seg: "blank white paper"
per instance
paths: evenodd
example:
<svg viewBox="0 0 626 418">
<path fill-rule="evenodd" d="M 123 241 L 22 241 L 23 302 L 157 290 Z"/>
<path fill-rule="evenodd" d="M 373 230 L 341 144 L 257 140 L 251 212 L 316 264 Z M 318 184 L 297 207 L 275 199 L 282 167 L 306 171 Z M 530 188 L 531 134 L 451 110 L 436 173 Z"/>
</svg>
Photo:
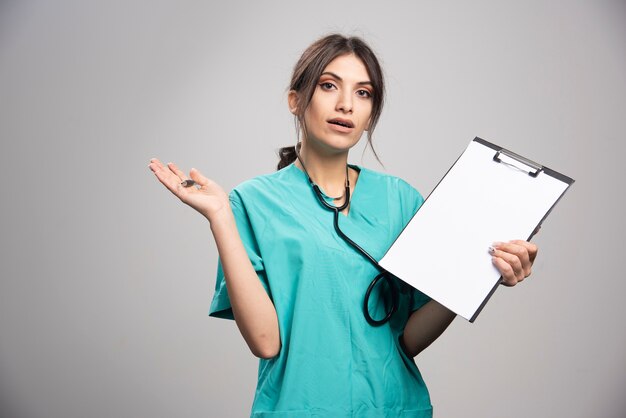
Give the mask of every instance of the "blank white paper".
<svg viewBox="0 0 626 418">
<path fill-rule="evenodd" d="M 528 238 L 547 213 L 570 185 L 541 171 L 535 178 L 512 166 L 494 161 L 493 157 L 497 151 L 473 140 L 466 150 L 438 185 L 379 263 L 383 268 L 466 319 L 471 320 L 498 282 L 500 275 L 492 263 L 488 248 L 494 242 Z"/>
</svg>

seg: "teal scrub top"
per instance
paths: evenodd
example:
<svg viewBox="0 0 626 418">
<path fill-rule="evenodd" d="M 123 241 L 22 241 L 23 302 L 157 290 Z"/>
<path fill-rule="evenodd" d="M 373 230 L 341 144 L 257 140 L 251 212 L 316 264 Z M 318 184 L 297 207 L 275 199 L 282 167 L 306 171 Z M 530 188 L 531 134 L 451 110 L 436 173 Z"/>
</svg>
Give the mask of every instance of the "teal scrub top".
<svg viewBox="0 0 626 418">
<path fill-rule="evenodd" d="M 432 417 L 432 411 L 428 391 L 414 362 L 403 353 L 399 340 L 409 315 L 430 299 L 411 287 L 401 293 L 399 309 L 387 324 L 376 328 L 368 324 L 362 310 L 365 291 L 378 272 L 371 263 L 339 237 L 333 227 L 333 213 L 319 203 L 303 171 L 292 164 L 279 171 L 243 182 L 230 193 L 230 201 L 240 235 L 253 266 L 275 306 L 280 329 L 281 349 L 276 358 L 260 360 L 257 386 L 251 416 L 256 418 L 319 417 L 347 418 L 390 417 Z M 352 196 L 348 215 L 340 214 L 339 223 L 344 233 L 379 261 L 423 202 L 422 196 L 406 182 L 398 178 L 356 166 L 351 166 L 360 172 Z M 209 314 L 216 317 L 233 319 L 233 315 L 220 262 L 218 265 L 216 287 Z M 375 319 L 383 317 L 384 302 L 374 291 L 370 311 Z"/>
</svg>

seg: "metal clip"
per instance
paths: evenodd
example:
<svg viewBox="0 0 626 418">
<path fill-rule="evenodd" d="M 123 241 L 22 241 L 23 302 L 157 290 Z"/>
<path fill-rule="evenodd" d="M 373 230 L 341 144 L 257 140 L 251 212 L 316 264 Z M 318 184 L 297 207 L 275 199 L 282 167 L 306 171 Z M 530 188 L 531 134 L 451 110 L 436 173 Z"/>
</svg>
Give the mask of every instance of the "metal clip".
<svg viewBox="0 0 626 418">
<path fill-rule="evenodd" d="M 543 170 L 543 166 L 537 163 L 517 154 L 505 149 L 501 149 L 494 155 L 493 160 L 499 163 L 507 165 L 525 172 L 532 177 L 537 177 L 538 174 Z"/>
</svg>

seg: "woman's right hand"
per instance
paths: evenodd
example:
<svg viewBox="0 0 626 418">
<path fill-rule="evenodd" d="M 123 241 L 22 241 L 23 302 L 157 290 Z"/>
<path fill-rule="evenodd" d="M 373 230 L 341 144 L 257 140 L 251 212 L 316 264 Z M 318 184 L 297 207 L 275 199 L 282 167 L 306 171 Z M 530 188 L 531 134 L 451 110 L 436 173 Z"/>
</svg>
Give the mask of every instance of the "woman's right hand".
<svg viewBox="0 0 626 418">
<path fill-rule="evenodd" d="M 268 359 L 276 356 L 280 351 L 281 343 L 277 315 L 274 305 L 258 277 L 239 234 L 230 204 L 228 196 L 219 185 L 204 176 L 197 170 L 191 169 L 189 176 L 201 187 L 184 187 L 180 183 L 189 178 L 174 163 L 163 165 L 158 159 L 152 158 L 149 167 L 161 183 L 182 201 L 201 213 L 209 220 L 218 251 L 235 320 L 246 342 L 255 356 Z"/>
<path fill-rule="evenodd" d="M 162 184 L 183 202 L 196 210 L 204 216 L 211 222 L 217 219 L 222 213 L 227 214 L 230 209 L 230 205 L 228 196 L 218 184 L 205 177 L 198 170 L 191 168 L 188 178 L 174 163 L 170 163 L 163 165 L 158 159 L 152 158 L 148 166 L 153 172 Z M 195 181 L 199 188 L 195 186 L 185 187 L 180 183 L 190 178 Z"/>
</svg>

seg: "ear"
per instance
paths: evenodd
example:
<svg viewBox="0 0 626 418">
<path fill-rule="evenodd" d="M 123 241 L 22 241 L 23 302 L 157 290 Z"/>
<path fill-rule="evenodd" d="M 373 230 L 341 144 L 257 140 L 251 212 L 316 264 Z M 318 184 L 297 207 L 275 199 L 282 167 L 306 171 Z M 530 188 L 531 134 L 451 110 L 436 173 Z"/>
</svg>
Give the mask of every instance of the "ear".
<svg viewBox="0 0 626 418">
<path fill-rule="evenodd" d="M 290 90 L 288 94 L 288 103 L 289 109 L 291 113 L 297 116 L 298 114 L 298 96 L 296 91 L 294 90 Z"/>
</svg>

